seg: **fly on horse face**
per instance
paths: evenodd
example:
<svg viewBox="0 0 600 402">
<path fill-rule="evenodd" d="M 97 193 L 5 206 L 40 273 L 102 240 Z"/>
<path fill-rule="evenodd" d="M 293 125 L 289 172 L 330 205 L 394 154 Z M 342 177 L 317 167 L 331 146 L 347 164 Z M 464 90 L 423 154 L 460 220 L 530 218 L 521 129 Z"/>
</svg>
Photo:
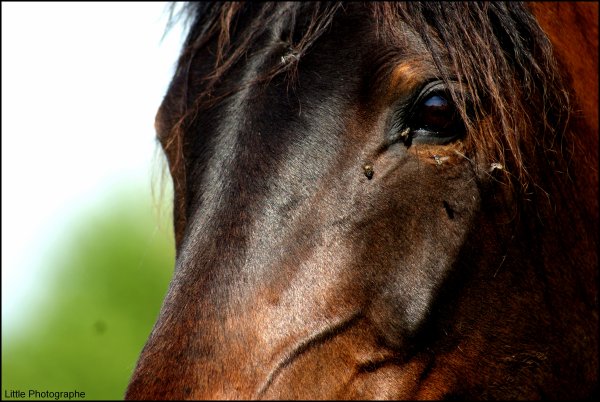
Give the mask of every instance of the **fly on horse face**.
<svg viewBox="0 0 600 402">
<path fill-rule="evenodd" d="M 272 399 L 283 398 L 506 399 L 594 397 L 598 391 L 598 5 L 593 3 L 386 3 L 188 3 L 189 32 L 173 79 L 156 118 L 157 135 L 166 154 L 174 186 L 174 226 L 177 251 L 175 273 L 159 316 L 140 357 L 125 396 L 130 399 Z"/>
</svg>

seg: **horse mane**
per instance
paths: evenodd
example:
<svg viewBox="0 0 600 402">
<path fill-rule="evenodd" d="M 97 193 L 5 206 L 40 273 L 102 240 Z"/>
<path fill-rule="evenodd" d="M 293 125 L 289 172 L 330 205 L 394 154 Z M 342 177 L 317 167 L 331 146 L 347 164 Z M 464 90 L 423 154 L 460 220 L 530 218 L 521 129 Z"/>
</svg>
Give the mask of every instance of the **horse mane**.
<svg viewBox="0 0 600 402">
<path fill-rule="evenodd" d="M 366 3 L 377 23 L 377 35 L 391 35 L 402 30 L 397 22 L 402 21 L 414 30 L 428 48 L 443 80 L 457 79 L 469 95 L 469 99 L 464 98 L 463 91 L 453 91 L 452 95 L 467 129 L 467 147 L 475 166 L 499 166 L 504 173 L 504 181 L 515 184 L 508 187 L 530 197 L 550 173 L 548 167 L 558 169 L 566 158 L 563 141 L 570 111 L 569 94 L 564 85 L 548 39 L 529 10 L 522 3 L 425 2 L 387 3 Z M 260 3 L 218 2 L 214 3 L 190 2 L 173 19 L 184 17 L 192 22 L 175 75 L 183 78 L 185 87 L 179 104 L 178 119 L 162 140 L 165 151 L 171 156 L 170 165 L 176 187 L 184 188 L 185 175 L 184 171 L 183 136 L 201 110 L 206 109 L 245 86 L 267 81 L 284 71 L 292 78 L 302 56 L 310 51 L 312 45 L 328 28 L 337 14 L 345 11 L 343 3 L 323 2 L 270 2 Z M 229 70 L 245 56 L 255 40 L 269 31 L 275 22 L 283 19 L 288 36 L 281 37 L 289 49 L 290 63 L 278 63 L 270 70 L 253 80 L 218 93 L 215 88 Z M 197 54 L 208 46 L 215 59 L 212 69 L 199 83 L 190 81 L 190 69 Z M 191 86 L 202 88 L 191 100 L 188 93 Z M 453 66 L 454 73 L 442 68 L 443 63 Z"/>
</svg>

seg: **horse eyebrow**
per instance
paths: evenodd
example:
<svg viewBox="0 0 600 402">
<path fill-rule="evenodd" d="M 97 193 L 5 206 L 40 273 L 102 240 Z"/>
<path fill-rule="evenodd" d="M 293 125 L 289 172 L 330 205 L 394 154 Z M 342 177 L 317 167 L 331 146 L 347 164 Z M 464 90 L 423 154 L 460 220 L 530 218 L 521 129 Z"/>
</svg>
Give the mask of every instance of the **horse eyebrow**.
<svg viewBox="0 0 600 402">
<path fill-rule="evenodd" d="M 390 88 L 397 87 L 395 86 L 401 85 L 408 88 L 413 88 L 417 86 L 423 79 L 422 78 L 423 74 L 420 67 L 413 60 L 408 62 L 404 62 L 396 66 L 393 70 L 390 79 Z"/>
<path fill-rule="evenodd" d="M 423 83 L 439 77 L 432 62 L 421 59 L 413 59 L 401 62 L 392 67 L 389 75 L 387 88 L 387 95 L 393 98 L 401 91 L 404 92 L 412 92 L 423 85 Z"/>
</svg>

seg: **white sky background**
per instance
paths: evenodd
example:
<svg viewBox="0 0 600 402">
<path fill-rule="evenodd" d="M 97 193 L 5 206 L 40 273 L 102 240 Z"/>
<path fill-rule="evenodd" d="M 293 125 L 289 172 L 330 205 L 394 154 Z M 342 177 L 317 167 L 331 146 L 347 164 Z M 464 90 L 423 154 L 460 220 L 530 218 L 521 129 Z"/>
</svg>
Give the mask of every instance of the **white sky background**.
<svg viewBox="0 0 600 402">
<path fill-rule="evenodd" d="M 84 3 L 24 2 L 2 2 L 2 304 L 2 327 L 16 325 L 30 291 L 42 285 L 43 254 L 54 237 L 58 237 L 76 213 L 99 199 L 115 184 L 136 180 L 150 187 L 152 170 L 156 170 L 154 116 L 172 76 L 183 38 L 181 26 L 172 29 L 161 42 L 168 18 L 166 3 L 88 2 Z"/>
</svg>

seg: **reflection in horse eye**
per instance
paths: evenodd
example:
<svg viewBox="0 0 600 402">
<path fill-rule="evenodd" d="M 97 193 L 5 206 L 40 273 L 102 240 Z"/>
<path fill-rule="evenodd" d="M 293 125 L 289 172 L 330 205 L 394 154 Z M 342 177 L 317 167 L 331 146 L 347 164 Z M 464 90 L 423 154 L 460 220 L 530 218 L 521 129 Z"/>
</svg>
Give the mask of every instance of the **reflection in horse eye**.
<svg viewBox="0 0 600 402">
<path fill-rule="evenodd" d="M 446 130 L 454 123 L 456 114 L 453 106 L 443 95 L 434 95 L 427 98 L 422 104 L 419 113 L 418 121 L 422 124 L 419 128 L 426 129 L 430 131 L 439 132 Z"/>
</svg>

